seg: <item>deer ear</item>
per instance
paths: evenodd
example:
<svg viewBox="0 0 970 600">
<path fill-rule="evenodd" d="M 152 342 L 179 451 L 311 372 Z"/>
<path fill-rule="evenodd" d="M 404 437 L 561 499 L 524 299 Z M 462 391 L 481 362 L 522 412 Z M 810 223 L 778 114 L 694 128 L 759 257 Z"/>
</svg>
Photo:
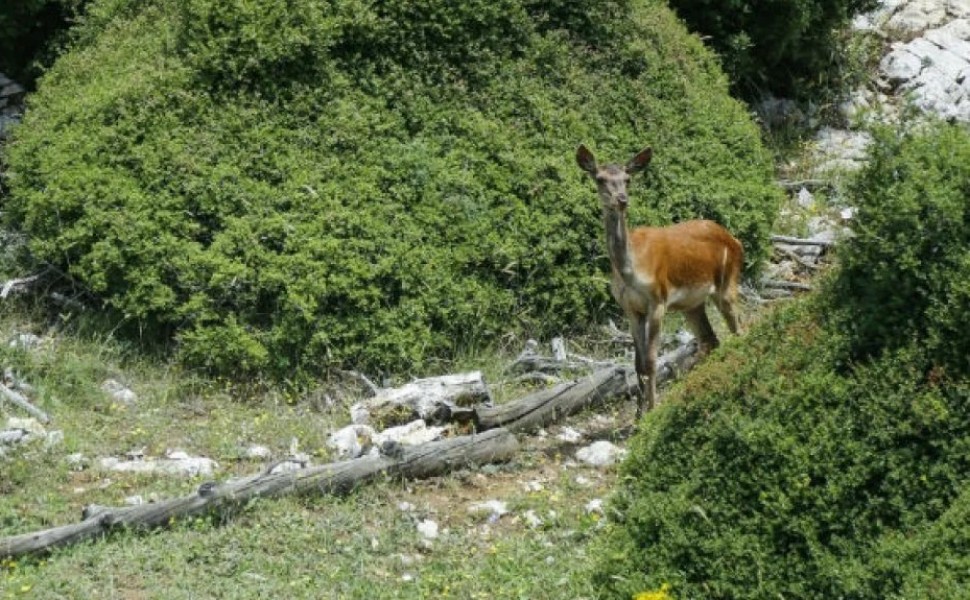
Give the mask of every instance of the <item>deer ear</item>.
<svg viewBox="0 0 970 600">
<path fill-rule="evenodd" d="M 626 172 L 629 174 L 633 174 L 643 170 L 650 162 L 652 158 L 652 148 L 647 147 L 634 156 L 626 166 Z"/>
<path fill-rule="evenodd" d="M 582 143 L 577 149 L 576 158 L 577 163 L 581 169 L 585 171 L 591 175 L 595 175 L 597 168 L 595 157 Z"/>
</svg>

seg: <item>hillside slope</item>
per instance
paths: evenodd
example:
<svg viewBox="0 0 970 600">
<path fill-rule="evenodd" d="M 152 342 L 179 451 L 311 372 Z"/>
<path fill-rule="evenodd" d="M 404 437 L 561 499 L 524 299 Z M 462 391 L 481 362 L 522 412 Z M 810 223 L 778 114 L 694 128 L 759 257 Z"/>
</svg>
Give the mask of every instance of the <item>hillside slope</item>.
<svg viewBox="0 0 970 600">
<path fill-rule="evenodd" d="M 623 471 L 615 506 L 617 519 L 600 549 L 598 584 L 609 597 L 621 598 L 668 583 L 676 598 L 960 598 L 967 590 L 966 548 L 970 546 L 970 529 L 958 520 L 966 513 L 970 476 L 970 341 L 959 332 L 970 309 L 970 208 L 966 201 L 970 183 L 970 133 L 964 125 L 939 125 L 909 131 L 879 131 L 867 167 L 856 179 L 850 194 L 859 207 L 853 236 L 839 252 L 841 266 L 818 295 L 778 309 L 702 365 L 666 397 L 665 405 L 648 416 Z"/>
</svg>

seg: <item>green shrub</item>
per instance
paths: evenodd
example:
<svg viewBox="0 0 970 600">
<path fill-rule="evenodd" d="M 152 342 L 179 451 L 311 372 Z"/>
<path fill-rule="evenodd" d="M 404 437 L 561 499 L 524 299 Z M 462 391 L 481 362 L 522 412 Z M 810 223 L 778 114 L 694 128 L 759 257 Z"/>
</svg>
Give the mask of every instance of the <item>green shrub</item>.
<svg viewBox="0 0 970 600">
<path fill-rule="evenodd" d="M 750 268 L 763 259 L 779 194 L 771 184 L 771 164 L 743 107 L 728 96 L 723 76 L 709 53 L 657 2 L 476 1 L 460 3 L 385 1 L 102 0 L 92 3 L 73 47 L 46 75 L 8 154 L 12 195 L 4 208 L 9 224 L 30 234 L 35 257 L 59 266 L 129 319 L 132 331 L 151 339 L 174 335 L 185 360 L 220 371 L 288 375 L 342 365 L 387 372 L 419 367 L 467 346 L 513 331 L 539 335 L 586 328 L 614 309 L 604 285 L 605 264 L 599 209 L 592 186 L 573 163 L 575 147 L 585 140 L 602 156 L 623 160 L 647 143 L 656 146 L 656 159 L 645 180 L 635 183 L 635 220 L 661 222 L 702 216 L 720 220 L 744 241 Z"/>
<path fill-rule="evenodd" d="M 621 598 L 669 582 L 676 598 L 953 598 L 965 596 L 970 529 L 964 526 L 970 476 L 970 376 L 966 338 L 953 334 L 968 313 L 964 293 L 968 280 L 967 195 L 970 136 L 962 127 L 941 125 L 912 135 L 880 134 L 870 163 L 853 187 L 859 206 L 856 233 L 839 252 L 843 265 L 818 296 L 778 309 L 741 339 L 734 339 L 667 395 L 664 406 L 647 417 L 622 470 L 623 483 L 613 503 L 617 519 L 603 539 L 596 579 L 605 596 Z"/>
<path fill-rule="evenodd" d="M 855 238 L 840 255 L 843 265 L 832 296 L 841 317 L 838 325 L 852 333 L 854 359 L 861 360 L 913 342 L 926 346 L 938 365 L 960 375 L 970 374 L 970 336 L 966 336 L 966 317 L 970 312 L 970 137 L 963 125 L 937 125 L 931 133 L 882 131 L 874 144 L 869 165 L 855 183 L 852 192 L 859 209 Z"/>
<path fill-rule="evenodd" d="M 709 42 L 722 58 L 726 70 L 740 94 L 752 98 L 770 92 L 790 97 L 804 94 L 832 83 L 837 76 L 837 66 L 843 51 L 841 30 L 847 26 L 852 16 L 876 6 L 874 0 L 743 0 L 672 0 L 671 5 L 693 30 L 709 38 Z"/>
</svg>

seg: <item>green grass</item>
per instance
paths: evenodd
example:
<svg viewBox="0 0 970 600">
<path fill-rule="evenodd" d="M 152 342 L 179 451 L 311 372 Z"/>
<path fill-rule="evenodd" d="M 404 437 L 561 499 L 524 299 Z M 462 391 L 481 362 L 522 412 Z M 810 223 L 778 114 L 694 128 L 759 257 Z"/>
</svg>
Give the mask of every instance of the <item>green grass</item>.
<svg viewBox="0 0 970 600">
<path fill-rule="evenodd" d="M 510 464 L 458 472 L 426 481 L 383 480 L 355 490 L 345 497 L 317 496 L 258 500 L 235 514 L 179 521 L 163 531 L 118 533 L 41 557 L 16 558 L 0 564 L 0 598 L 494 598 L 593 597 L 585 575 L 588 541 L 601 524 L 600 516 L 586 514 L 584 506 L 592 498 L 605 497 L 614 479 L 613 472 L 561 466 L 571 448 L 557 446 L 550 436 L 546 442 L 524 441 L 525 450 Z M 175 448 L 218 460 L 217 480 L 261 471 L 265 464 L 240 457 L 246 446 L 261 443 L 283 457 L 294 437 L 317 464 L 333 460 L 325 444 L 328 432 L 348 422 L 347 407 L 357 398 L 332 381 L 305 392 L 250 388 L 197 376 L 169 364 L 128 352 L 125 345 L 109 337 L 46 330 L 39 321 L 9 302 L 0 306 L 0 342 L 24 330 L 41 334 L 42 344 L 27 352 L 0 345 L 0 364 L 12 367 L 38 389 L 32 398 L 54 418 L 47 430 L 62 429 L 65 443 L 48 451 L 37 441 L 0 463 L 0 537 L 77 522 L 85 504 L 122 505 L 128 496 L 165 499 L 193 492 L 203 480 L 102 472 L 95 459 L 143 447 L 150 457 Z M 519 340 L 509 340 L 508 348 L 466 353 L 456 366 L 483 369 L 488 380 L 496 383 L 519 348 Z M 127 383 L 139 396 L 130 407 L 115 402 L 99 388 L 108 376 Z M 510 512 L 494 522 L 468 511 L 469 504 L 490 499 L 507 501 Z M 415 525 L 424 517 L 438 522 L 441 535 L 429 544 L 424 543 Z M 527 392 L 523 387 L 496 385 L 496 396 L 502 402 Z M 71 470 L 66 455 L 80 451 L 91 463 L 82 471 Z M 535 528 L 523 516 L 530 509 L 544 521 Z M 330 406 L 318 399 L 325 393 L 334 400 Z M 414 506 L 402 511 L 402 501 Z"/>
</svg>

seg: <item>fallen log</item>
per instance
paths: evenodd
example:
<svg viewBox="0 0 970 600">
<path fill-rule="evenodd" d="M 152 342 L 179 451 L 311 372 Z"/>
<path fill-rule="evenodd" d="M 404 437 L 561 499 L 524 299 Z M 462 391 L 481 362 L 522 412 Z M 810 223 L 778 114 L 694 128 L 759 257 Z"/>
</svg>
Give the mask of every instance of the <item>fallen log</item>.
<svg viewBox="0 0 970 600">
<path fill-rule="evenodd" d="M 351 419 L 356 424 L 372 423 L 384 427 L 404 424 L 417 419 L 422 419 L 429 423 L 436 423 L 462 419 L 462 415 L 469 413 L 474 405 L 491 403 L 491 393 L 480 371 L 419 379 L 400 387 L 379 390 L 377 394 L 351 407 Z"/>
<path fill-rule="evenodd" d="M 412 447 L 392 446 L 382 454 L 286 472 L 265 473 L 219 484 L 208 482 L 203 484 L 192 494 L 160 502 L 128 507 L 112 507 L 92 506 L 86 508 L 79 523 L 0 539 L 0 559 L 44 552 L 126 529 L 143 530 L 169 526 L 174 521 L 213 512 L 225 513 L 240 509 L 253 499 L 291 494 L 343 494 L 362 484 L 381 476 L 400 478 L 425 478 L 441 474 L 457 468 L 509 460 L 520 449 L 516 436 L 506 429 L 497 429 L 480 434 L 456 437 Z"/>
<path fill-rule="evenodd" d="M 40 279 L 40 273 L 22 278 L 16 278 L 8 280 L 0 286 L 0 299 L 5 299 L 12 292 L 16 292 L 27 287 L 31 284 Z"/>
<path fill-rule="evenodd" d="M 632 395 L 637 388 L 631 367 L 614 364 L 596 371 L 588 376 L 569 381 L 499 406 L 476 408 L 476 423 L 480 431 L 501 427 L 516 432 L 531 431 L 560 420 L 564 417 L 617 397 Z M 657 362 L 657 384 L 662 384 L 673 379 L 695 362 L 698 348 L 696 343 L 692 340 L 663 355 Z"/>
<path fill-rule="evenodd" d="M 825 248 L 836 246 L 835 241 L 819 239 L 810 239 L 781 235 L 771 235 L 769 240 L 773 243 L 779 243 L 793 245 L 802 245 L 819 246 Z"/>
<path fill-rule="evenodd" d="M 810 285 L 798 282 L 775 280 L 766 280 L 761 283 L 767 289 L 776 289 L 794 291 L 810 291 L 813 289 Z"/>
</svg>

